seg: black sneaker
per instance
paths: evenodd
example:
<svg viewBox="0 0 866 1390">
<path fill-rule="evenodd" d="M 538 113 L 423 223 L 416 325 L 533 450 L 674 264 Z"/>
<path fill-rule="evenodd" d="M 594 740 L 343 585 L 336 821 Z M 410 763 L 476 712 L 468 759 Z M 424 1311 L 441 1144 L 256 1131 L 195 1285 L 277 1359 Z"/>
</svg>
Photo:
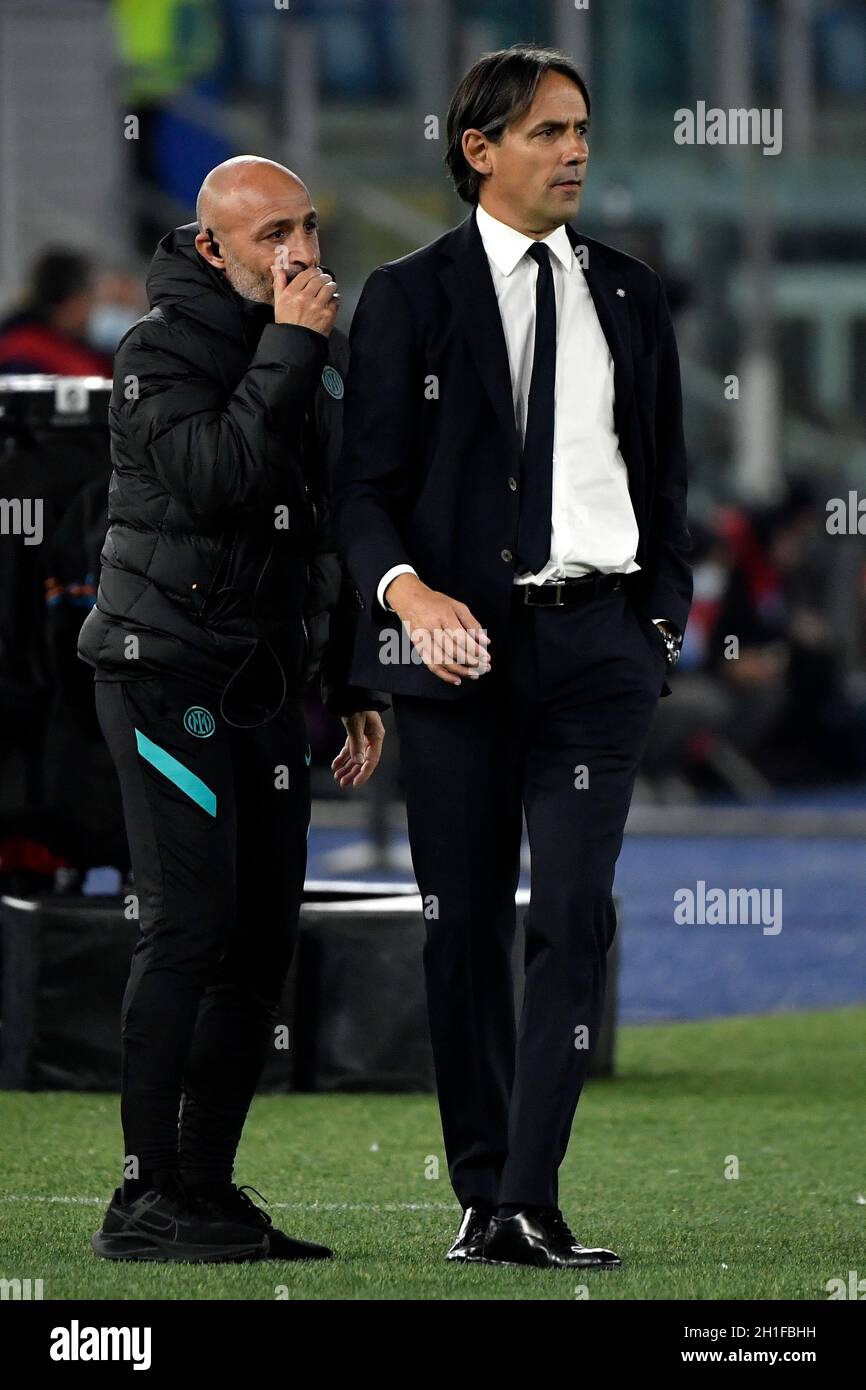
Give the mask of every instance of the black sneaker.
<svg viewBox="0 0 866 1390">
<path fill-rule="evenodd" d="M 268 1254 L 268 1236 L 248 1225 L 221 1218 L 203 1207 L 180 1187 L 170 1195 L 151 1189 L 127 1203 L 123 1202 L 121 1188 L 116 1189 L 101 1228 L 91 1237 L 91 1245 L 97 1255 L 109 1259 L 143 1261 L 223 1262 L 261 1259 Z"/>
<path fill-rule="evenodd" d="M 198 1209 L 209 1213 L 216 1219 L 221 1218 L 265 1234 L 268 1245 L 268 1257 L 272 1259 L 291 1260 L 319 1260 L 333 1257 L 333 1251 L 325 1246 L 290 1237 L 273 1226 L 271 1217 L 252 1201 L 247 1192 L 254 1192 L 265 1201 L 255 1188 L 246 1186 L 238 1187 L 229 1182 L 195 1189 L 195 1201 Z"/>
</svg>

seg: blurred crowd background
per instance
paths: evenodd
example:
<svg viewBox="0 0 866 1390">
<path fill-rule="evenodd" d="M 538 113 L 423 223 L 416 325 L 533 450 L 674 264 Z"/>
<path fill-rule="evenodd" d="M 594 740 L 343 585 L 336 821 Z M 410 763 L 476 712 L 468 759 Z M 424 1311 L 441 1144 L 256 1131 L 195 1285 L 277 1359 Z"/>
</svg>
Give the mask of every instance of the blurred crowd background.
<svg viewBox="0 0 866 1390">
<path fill-rule="evenodd" d="M 117 795 L 92 708 L 92 671 L 75 657 L 76 632 L 94 598 L 106 522 L 107 438 L 98 410 L 79 425 L 5 408 L 21 376 L 108 378 L 118 337 L 147 309 L 143 277 L 157 241 L 172 226 L 193 220 L 196 192 L 207 169 L 233 154 L 252 151 L 284 162 L 304 179 L 320 212 L 323 259 L 340 281 L 344 332 L 366 276 L 376 266 L 426 243 L 466 215 L 443 173 L 445 113 L 455 82 L 481 52 L 523 40 L 564 47 L 585 73 L 593 102 L 589 171 L 580 228 L 649 262 L 663 277 L 675 319 L 684 387 L 696 596 L 672 699 L 662 700 L 638 795 L 647 804 L 754 803 L 802 788 L 848 789 L 866 805 L 866 500 L 859 534 L 857 504 L 866 494 L 866 5 L 854 0 L 538 0 L 187 0 L 0 0 L 0 495 L 45 498 L 43 544 L 0 537 L 0 862 L 6 875 L 122 862 Z M 706 106 L 782 110 L 782 150 L 674 143 L 675 111 Z M 310 693 L 309 713 L 319 798 L 341 799 L 327 768 L 343 736 Z M 393 760 L 361 797 L 370 834 L 382 847 L 400 780 Z M 844 499 L 850 522 L 842 534 L 827 525 L 834 499 Z"/>
</svg>

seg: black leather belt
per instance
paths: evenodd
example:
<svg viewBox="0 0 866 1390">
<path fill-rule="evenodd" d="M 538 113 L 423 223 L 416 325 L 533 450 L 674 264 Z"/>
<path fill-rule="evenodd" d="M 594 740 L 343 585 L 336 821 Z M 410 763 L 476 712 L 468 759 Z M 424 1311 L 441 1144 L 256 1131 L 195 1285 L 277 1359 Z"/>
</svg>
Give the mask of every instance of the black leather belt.
<svg viewBox="0 0 866 1390">
<path fill-rule="evenodd" d="M 618 591 L 624 587 L 622 574 L 604 574 L 599 572 L 540 585 L 528 584 L 524 585 L 514 584 L 516 600 L 530 606 L 567 606 L 586 601 L 601 593 Z"/>
</svg>

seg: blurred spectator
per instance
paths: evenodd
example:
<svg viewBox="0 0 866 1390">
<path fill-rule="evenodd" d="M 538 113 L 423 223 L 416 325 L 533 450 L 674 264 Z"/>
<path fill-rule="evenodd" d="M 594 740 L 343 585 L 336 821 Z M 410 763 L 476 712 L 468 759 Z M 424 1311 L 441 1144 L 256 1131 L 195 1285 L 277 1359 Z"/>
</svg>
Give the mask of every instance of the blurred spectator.
<svg viewBox="0 0 866 1390">
<path fill-rule="evenodd" d="M 692 557 L 694 584 L 693 602 L 676 672 L 708 670 L 710 649 L 729 582 L 733 559 L 722 535 L 714 528 L 693 519 L 690 523 L 693 545 Z"/>
<path fill-rule="evenodd" d="M 753 755 L 783 710 L 786 699 L 791 658 L 791 588 L 802 565 L 809 536 L 817 527 L 811 499 L 798 499 L 750 514 L 732 509 L 722 513 L 721 528 L 734 561 L 708 652 L 708 667 L 728 689 L 732 698 L 731 729 L 740 750 Z M 816 638 L 821 628 L 813 614 L 812 633 Z"/>
<path fill-rule="evenodd" d="M 710 652 L 733 564 L 727 545 L 716 529 L 691 517 L 692 555 L 694 594 L 675 679 L 675 700 L 660 701 L 643 764 L 643 774 L 660 800 L 686 801 L 694 797 L 691 782 L 705 780 L 707 768 L 715 782 L 717 767 L 730 774 L 731 757 L 722 733 L 731 723 L 731 697 L 711 668 Z M 725 779 L 730 785 L 733 779 L 727 774 Z"/>
<path fill-rule="evenodd" d="M 720 526 L 735 560 L 710 644 L 707 667 L 719 677 L 732 699 L 726 734 L 773 782 L 796 783 L 861 774 L 866 766 L 866 719 L 847 694 L 844 665 L 834 635 L 829 588 L 832 567 L 822 505 L 808 486 L 801 484 L 778 506 L 749 513 L 726 512 Z"/>
<path fill-rule="evenodd" d="M 866 692 L 844 659 L 833 609 L 833 586 L 838 584 L 834 562 L 842 554 L 838 542 L 828 542 L 822 505 L 810 488 L 799 484 L 779 506 L 751 510 L 723 508 L 711 527 L 692 521 L 695 592 L 676 679 L 676 699 L 659 707 L 643 769 L 661 799 L 680 799 L 696 786 L 723 785 L 739 797 L 760 796 L 770 786 L 856 778 L 866 772 Z M 847 586 L 849 622 L 852 608 L 866 640 L 866 569 L 862 568 L 860 585 Z"/>
<path fill-rule="evenodd" d="M 113 355 L 124 333 L 141 317 L 149 311 L 143 277 L 121 269 L 106 269 L 100 275 L 97 282 L 94 304 L 88 322 L 87 336 L 91 346 L 102 352 Z"/>
<path fill-rule="evenodd" d="M 93 271 L 89 258 L 83 253 L 59 249 L 45 249 L 33 265 L 28 287 L 18 308 L 0 324 L 0 375 L 36 373 L 66 376 L 111 376 L 111 355 L 92 346 L 88 340 L 92 317 L 97 303 Z"/>
</svg>

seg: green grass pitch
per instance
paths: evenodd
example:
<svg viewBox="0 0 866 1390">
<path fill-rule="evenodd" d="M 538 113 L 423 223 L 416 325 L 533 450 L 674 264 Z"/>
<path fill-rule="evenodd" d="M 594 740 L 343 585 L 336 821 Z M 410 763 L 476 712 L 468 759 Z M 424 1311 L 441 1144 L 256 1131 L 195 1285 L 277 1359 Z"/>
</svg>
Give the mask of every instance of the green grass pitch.
<svg viewBox="0 0 866 1390">
<path fill-rule="evenodd" d="M 448 1181 L 435 1099 L 425 1095 L 293 1095 L 255 1100 L 239 1155 L 234 1179 L 257 1186 L 282 1230 L 332 1245 L 336 1259 L 309 1265 L 268 1262 L 235 1266 L 121 1264 L 99 1260 L 88 1246 L 117 1178 L 122 1150 L 117 1096 L 58 1093 L 0 1093 L 3 1164 L 0 1179 L 0 1277 L 42 1279 L 46 1299 L 537 1299 L 827 1299 L 826 1282 L 863 1267 L 866 1238 L 866 1149 L 863 1142 L 866 1008 L 629 1028 L 619 1031 L 616 1079 L 590 1081 L 581 1099 L 560 1181 L 560 1203 L 579 1241 L 613 1247 L 624 1259 L 621 1270 L 568 1272 L 448 1265 L 443 1258 L 461 1216 Z M 739 1164 L 739 1177 L 727 1177 L 733 1155 Z"/>
</svg>

